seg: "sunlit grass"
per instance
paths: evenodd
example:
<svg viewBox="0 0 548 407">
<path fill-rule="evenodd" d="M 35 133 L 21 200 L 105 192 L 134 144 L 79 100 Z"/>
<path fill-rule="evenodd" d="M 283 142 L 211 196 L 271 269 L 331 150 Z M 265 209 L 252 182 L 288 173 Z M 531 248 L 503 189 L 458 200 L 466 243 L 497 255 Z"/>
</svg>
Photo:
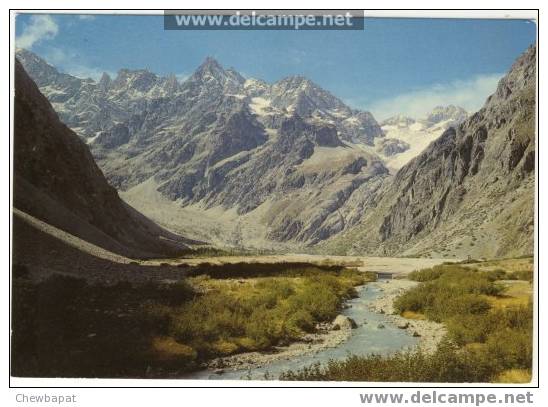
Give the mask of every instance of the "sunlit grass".
<svg viewBox="0 0 548 407">
<path fill-rule="evenodd" d="M 532 379 L 532 375 L 530 370 L 526 369 L 508 369 L 499 374 L 493 381 L 497 383 L 530 383 Z"/>
<path fill-rule="evenodd" d="M 516 280 L 514 281 L 505 281 L 501 283 L 505 286 L 504 292 L 498 296 L 488 296 L 486 297 L 491 306 L 495 309 L 502 309 L 512 307 L 526 306 L 532 299 L 533 291 L 532 284 L 526 281 Z"/>
<path fill-rule="evenodd" d="M 314 330 L 317 322 L 330 320 L 337 315 L 344 300 L 356 295 L 354 287 L 372 280 L 373 276 L 339 266 L 321 266 L 297 263 L 265 264 L 251 264 L 201 265 L 187 281 L 200 294 L 192 301 L 178 307 L 157 307 L 150 311 L 168 320 L 169 333 L 177 342 L 186 344 L 196 351 L 201 359 L 248 351 L 262 350 L 300 339 L 303 335 Z"/>
<path fill-rule="evenodd" d="M 171 337 L 162 336 L 160 337 L 154 337 L 151 344 L 153 352 L 158 359 L 159 360 L 165 360 L 185 362 L 196 360 L 197 354 L 195 350 L 188 346 L 177 342 Z"/>
<path fill-rule="evenodd" d="M 408 319 L 419 320 L 425 320 L 427 319 L 425 315 L 423 313 L 406 310 L 401 314 L 404 318 Z"/>
</svg>

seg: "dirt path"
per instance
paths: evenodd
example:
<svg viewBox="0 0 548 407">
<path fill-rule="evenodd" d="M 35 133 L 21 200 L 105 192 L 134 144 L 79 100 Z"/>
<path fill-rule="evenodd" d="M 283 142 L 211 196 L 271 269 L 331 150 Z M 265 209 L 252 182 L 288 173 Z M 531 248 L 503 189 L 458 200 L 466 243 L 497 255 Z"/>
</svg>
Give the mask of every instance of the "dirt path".
<svg viewBox="0 0 548 407">
<path fill-rule="evenodd" d="M 16 208 L 13 208 L 13 215 L 19 218 L 38 230 L 57 239 L 71 247 L 78 249 L 85 253 L 92 255 L 101 259 L 108 260 L 117 263 L 127 264 L 131 262 L 131 259 L 114 253 L 88 242 L 38 219 Z"/>
</svg>

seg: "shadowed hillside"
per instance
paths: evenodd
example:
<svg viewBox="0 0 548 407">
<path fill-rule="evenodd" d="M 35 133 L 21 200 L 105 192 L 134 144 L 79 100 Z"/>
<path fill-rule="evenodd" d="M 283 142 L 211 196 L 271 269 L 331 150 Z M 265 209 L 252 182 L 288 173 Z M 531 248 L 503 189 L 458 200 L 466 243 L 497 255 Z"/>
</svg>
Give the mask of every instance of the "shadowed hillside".
<svg viewBox="0 0 548 407">
<path fill-rule="evenodd" d="M 181 238 L 162 229 L 122 201 L 114 188 L 109 185 L 94 160 L 87 147 L 76 134 L 62 123 L 48 101 L 29 77 L 20 63 L 16 61 L 15 77 L 14 170 L 14 206 L 22 211 L 74 235 L 116 253 L 133 257 L 147 257 L 180 253 L 185 247 Z"/>
</svg>

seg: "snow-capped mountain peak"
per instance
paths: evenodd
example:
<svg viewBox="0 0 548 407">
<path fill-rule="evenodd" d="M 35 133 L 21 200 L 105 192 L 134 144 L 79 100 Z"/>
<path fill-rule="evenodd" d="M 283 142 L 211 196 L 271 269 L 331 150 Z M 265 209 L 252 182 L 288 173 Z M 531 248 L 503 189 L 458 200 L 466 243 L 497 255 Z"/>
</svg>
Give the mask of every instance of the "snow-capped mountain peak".
<svg viewBox="0 0 548 407">
<path fill-rule="evenodd" d="M 378 153 L 384 158 L 390 168 L 399 169 L 413 158 L 422 152 L 431 142 L 435 140 L 448 128 L 457 125 L 466 119 L 468 115 L 466 111 L 461 107 L 451 105 L 446 106 L 437 106 L 422 119 L 416 119 L 401 115 L 397 115 L 384 120 L 381 125 L 383 130 L 386 134 L 387 140 L 383 142 L 379 140 L 376 145 Z"/>
<path fill-rule="evenodd" d="M 451 105 L 446 106 L 436 106 L 432 111 L 425 119 L 429 123 L 436 124 L 445 121 L 450 121 L 454 123 L 459 123 L 463 121 L 468 117 L 468 113 L 462 107 Z"/>
<path fill-rule="evenodd" d="M 21 61 L 53 104 L 63 121 L 85 138 L 94 139 L 98 133 L 111 128 L 119 135 L 119 126 L 129 120 L 133 122 L 124 126 L 133 130 L 129 132 L 139 133 L 142 117 L 137 113 L 151 105 L 154 110 L 163 109 L 160 115 L 168 122 L 175 121 L 181 127 L 191 129 L 203 120 L 205 126 L 214 117 L 204 116 L 204 111 L 216 106 L 217 112 L 225 110 L 247 110 L 261 121 L 265 128 L 272 129 L 278 126 L 283 119 L 295 115 L 315 125 L 335 126 L 341 140 L 353 143 L 372 145 L 374 138 L 384 136 L 381 128 L 369 112 L 352 109 L 335 96 L 304 76 L 300 75 L 290 76 L 272 84 L 253 78 L 245 78 L 233 68 L 224 68 L 215 58 L 207 57 L 188 79 L 181 83 L 173 76 L 159 76 L 145 69 L 120 69 L 114 79 L 105 73 L 98 82 L 81 80 L 70 75 L 60 73 L 53 67 L 31 52 L 21 50 Z M 185 116 L 190 111 L 193 117 L 183 123 L 179 117 Z M 116 140 L 126 140 L 126 135 Z"/>
<path fill-rule="evenodd" d="M 404 127 L 409 126 L 414 123 L 416 122 L 416 120 L 410 117 L 401 114 L 390 117 L 381 122 L 381 126 L 393 126 Z"/>
</svg>

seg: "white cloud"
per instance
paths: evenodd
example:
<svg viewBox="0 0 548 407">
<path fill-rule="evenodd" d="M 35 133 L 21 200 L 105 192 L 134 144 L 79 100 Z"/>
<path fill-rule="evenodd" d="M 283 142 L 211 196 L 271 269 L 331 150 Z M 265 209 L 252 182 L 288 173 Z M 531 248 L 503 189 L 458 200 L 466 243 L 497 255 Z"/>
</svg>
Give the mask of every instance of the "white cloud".
<svg viewBox="0 0 548 407">
<path fill-rule="evenodd" d="M 381 100 L 375 102 L 366 109 L 371 111 L 377 120 L 383 120 L 393 115 L 400 114 L 416 118 L 421 118 L 428 114 L 435 107 L 439 105 L 447 105 L 451 104 L 463 107 L 469 112 L 474 112 L 480 109 L 483 105 L 487 97 L 495 91 L 498 82 L 504 74 L 494 73 L 496 74 L 479 75 L 468 80 L 459 80 L 448 83 L 438 84 L 414 91 L 401 94 L 394 97 Z"/>
<path fill-rule="evenodd" d="M 84 79 L 88 78 L 92 78 L 93 80 L 98 81 L 101 77 L 105 70 L 99 68 L 91 67 L 86 66 L 77 64 L 72 64 L 66 71 L 70 74 L 77 77 Z M 112 78 L 116 76 L 116 73 L 107 71 L 106 73 Z"/>
<path fill-rule="evenodd" d="M 95 80 L 99 80 L 105 71 L 98 67 L 93 67 L 85 65 L 76 61 L 80 61 L 83 59 L 79 55 L 73 52 L 68 53 L 58 48 L 50 48 L 44 53 L 44 57 L 48 62 L 61 70 L 61 71 L 83 79 L 90 78 Z M 106 71 L 111 77 L 116 75 L 115 73 Z"/>
<path fill-rule="evenodd" d="M 21 34 L 16 39 L 16 46 L 22 48 L 31 48 L 36 43 L 40 41 L 52 39 L 57 35 L 59 28 L 57 24 L 50 15 L 34 15 L 30 17 L 28 24 L 24 28 Z"/>
<path fill-rule="evenodd" d="M 89 21 L 96 19 L 94 15 L 84 14 L 80 14 L 82 15 L 78 15 L 78 17 L 80 20 Z"/>
</svg>

